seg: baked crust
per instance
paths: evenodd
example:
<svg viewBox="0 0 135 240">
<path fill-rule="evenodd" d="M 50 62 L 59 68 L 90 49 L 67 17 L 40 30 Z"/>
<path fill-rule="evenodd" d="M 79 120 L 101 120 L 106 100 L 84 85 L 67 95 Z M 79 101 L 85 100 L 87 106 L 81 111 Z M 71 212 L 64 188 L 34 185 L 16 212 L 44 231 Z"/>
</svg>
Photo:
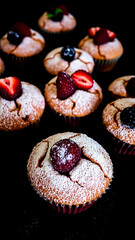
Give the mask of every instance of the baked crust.
<svg viewBox="0 0 135 240">
<path fill-rule="evenodd" d="M 97 84 L 95 80 L 93 80 L 94 82 L 92 88 L 86 91 L 82 90 L 79 89 L 75 91 L 75 93 L 69 97 L 67 99 L 63 100 L 58 99 L 57 95 L 57 91 L 56 82 L 57 77 L 54 77 L 53 79 L 48 82 L 45 86 L 45 88 L 44 92 L 45 98 L 49 106 L 55 111 L 60 114 L 71 117 L 82 117 L 88 115 L 96 110 L 101 102 L 103 97 L 101 87 Z"/>
<path fill-rule="evenodd" d="M 112 163 L 108 154 L 102 146 L 92 139 L 85 134 L 69 132 L 59 133 L 49 137 L 43 140 L 34 147 L 28 161 L 27 169 L 29 178 L 33 186 L 36 190 L 44 199 L 48 200 L 57 204 L 68 205 L 70 206 L 75 205 L 85 204 L 92 201 L 97 199 L 101 194 L 105 192 L 111 181 L 113 176 L 113 168 Z M 61 174 L 53 168 L 52 164 L 50 160 L 50 150 L 53 145 L 58 141 L 67 138 L 71 139 L 77 143 L 82 150 L 82 156 L 77 165 L 69 172 L 68 176 Z"/>
<path fill-rule="evenodd" d="M 91 73 L 93 70 L 95 63 L 94 65 L 94 61 L 91 55 L 84 51 L 80 49 L 76 48 L 74 48 L 76 53 L 75 58 L 75 59 L 70 62 L 69 62 L 65 60 L 61 57 L 61 51 L 63 47 L 59 47 L 59 48 L 54 49 L 46 55 L 46 56 L 43 61 L 44 65 L 44 66 L 49 73 L 53 75 L 57 75 L 59 71 L 65 71 L 71 74 L 77 70 L 80 69 L 82 69 Z"/>
<path fill-rule="evenodd" d="M 39 120 L 42 115 L 45 108 L 45 101 L 44 97 L 39 89 L 35 86 L 31 84 L 24 82 L 22 82 L 22 93 L 20 97 L 19 97 L 15 100 L 10 101 L 0 97 L 0 130 L 9 131 L 17 130 L 22 129 L 29 126 L 30 125 L 34 124 L 37 120 Z"/>
<path fill-rule="evenodd" d="M 135 98 L 120 98 L 122 99 L 118 99 L 110 103 L 104 108 L 102 118 L 103 118 L 103 122 L 106 128 L 113 136 L 122 141 L 127 143 L 135 145 L 135 129 L 134 129 L 127 127 L 121 122 L 120 115 L 121 112 L 124 108 L 133 106 L 135 103 Z"/>
</svg>

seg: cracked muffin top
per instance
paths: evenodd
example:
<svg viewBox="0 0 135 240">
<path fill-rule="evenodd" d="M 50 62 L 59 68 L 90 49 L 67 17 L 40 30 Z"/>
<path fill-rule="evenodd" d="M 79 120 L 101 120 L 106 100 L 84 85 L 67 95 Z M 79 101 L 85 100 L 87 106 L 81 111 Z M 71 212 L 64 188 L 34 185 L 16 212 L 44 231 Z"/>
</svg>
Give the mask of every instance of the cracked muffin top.
<svg viewBox="0 0 135 240">
<path fill-rule="evenodd" d="M 47 102 L 51 109 L 62 115 L 70 117 L 82 117 L 88 115 L 96 110 L 101 102 L 103 97 L 101 88 L 96 81 L 92 79 L 91 74 L 83 70 L 76 70 L 71 76 L 65 72 L 59 72 L 58 76 L 50 80 L 45 86 L 44 94 Z"/>
<path fill-rule="evenodd" d="M 67 32 L 72 30 L 76 27 L 77 23 L 75 17 L 70 13 L 69 12 L 65 5 L 60 5 L 57 7 L 53 7 L 45 11 L 42 15 L 38 20 L 38 24 L 40 28 L 44 31 L 51 32 L 49 33 L 54 33 Z"/>
<path fill-rule="evenodd" d="M 113 175 L 113 166 L 109 155 L 102 146 L 92 139 L 86 135 L 81 133 L 66 132 L 64 133 L 59 133 L 44 139 L 35 146 L 32 151 L 28 160 L 27 169 L 29 178 L 33 186 L 37 191 L 44 199 L 57 204 L 68 205 L 70 206 L 75 205 L 85 204 L 92 201 L 96 199 L 103 194 L 108 187 L 112 179 Z M 53 149 L 59 153 L 58 155 L 60 159 L 60 164 L 65 162 L 65 158 L 72 161 L 74 144 L 80 148 L 81 152 L 78 159 L 76 164 L 69 169 L 66 173 L 62 173 L 55 169 L 53 164 L 52 157 L 56 158 L 56 155 L 51 154 Z M 72 148 L 65 143 L 72 141 Z M 68 152 L 66 151 L 68 147 Z"/>
<path fill-rule="evenodd" d="M 123 76 L 116 79 L 109 85 L 108 90 L 111 94 L 112 96 L 116 98 L 127 97 L 135 97 L 135 75 L 129 75 L 127 76 Z"/>
<path fill-rule="evenodd" d="M 43 61 L 44 66 L 45 68 L 49 73 L 53 75 L 57 75 L 59 71 L 65 71 L 71 74 L 75 71 L 79 69 L 83 69 L 91 73 L 93 70 L 95 63 L 94 65 L 94 61 L 91 55 L 88 53 L 80 49 L 71 47 L 69 46 L 64 46 L 66 47 L 61 47 L 54 49 L 46 55 L 46 56 Z"/>
<path fill-rule="evenodd" d="M 106 128 L 113 136 L 122 141 L 127 143 L 135 145 L 135 98 L 120 98 L 110 103 L 104 108 L 102 118 L 103 118 L 103 122 Z"/>
<path fill-rule="evenodd" d="M 105 29 L 98 27 L 92 27 L 94 28 L 90 28 L 88 31 L 89 34 L 87 35 L 79 42 L 78 47 L 83 50 L 89 52 L 87 53 L 91 54 L 94 59 L 109 60 L 120 57 L 123 53 L 123 47 L 120 41 L 116 38 L 116 34 L 113 32 L 107 29 Z"/>
<path fill-rule="evenodd" d="M 21 22 L 16 22 L 11 28 L 1 39 L 0 41 L 1 49 L 4 53 L 9 54 L 7 55 L 11 54 L 17 57 L 29 57 L 35 55 L 39 53 L 44 49 L 45 45 L 45 40 L 43 36 L 41 34 L 34 30 L 28 27 L 25 23 Z"/>
<path fill-rule="evenodd" d="M 8 77 L 4 79 L 0 79 L 0 130 L 8 131 L 12 131 L 22 129 L 29 126 L 30 125 L 34 124 L 37 120 L 39 120 L 42 115 L 45 108 L 45 101 L 44 97 L 39 89 L 35 86 L 26 82 L 22 82 L 18 79 L 14 77 Z"/>
</svg>

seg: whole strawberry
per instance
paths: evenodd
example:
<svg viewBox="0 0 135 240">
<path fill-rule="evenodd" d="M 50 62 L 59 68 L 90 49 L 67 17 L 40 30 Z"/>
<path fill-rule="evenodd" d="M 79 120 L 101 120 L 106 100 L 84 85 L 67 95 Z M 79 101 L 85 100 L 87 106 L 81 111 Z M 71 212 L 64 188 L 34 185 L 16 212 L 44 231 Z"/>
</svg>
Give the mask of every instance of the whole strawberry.
<svg viewBox="0 0 135 240">
<path fill-rule="evenodd" d="M 63 100 L 67 98 L 73 94 L 76 90 L 76 86 L 73 79 L 72 79 L 70 75 L 63 71 L 64 72 L 59 72 L 58 75 L 56 82 L 57 90 L 57 97 L 61 100 Z"/>
</svg>

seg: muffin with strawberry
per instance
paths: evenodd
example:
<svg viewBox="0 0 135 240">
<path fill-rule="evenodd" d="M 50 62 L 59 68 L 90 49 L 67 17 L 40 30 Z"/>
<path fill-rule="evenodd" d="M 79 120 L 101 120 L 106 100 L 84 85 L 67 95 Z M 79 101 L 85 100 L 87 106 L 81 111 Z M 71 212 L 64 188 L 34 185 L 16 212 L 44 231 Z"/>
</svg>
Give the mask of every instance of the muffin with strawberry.
<svg viewBox="0 0 135 240">
<path fill-rule="evenodd" d="M 3 54 L 3 57 L 11 64 L 16 66 L 17 63 L 17 67 L 21 65 L 21 66 L 25 66 L 25 65 L 34 61 L 37 60 L 37 56 L 39 59 L 40 54 L 43 52 L 45 45 L 45 40 L 43 36 L 41 34 L 34 30 L 30 28 L 23 22 L 17 22 L 13 24 L 13 25 L 9 30 L 0 40 L 1 50 Z"/>
<path fill-rule="evenodd" d="M 40 119 L 44 111 L 45 107 L 45 101 L 44 97 L 39 89 L 35 86 L 31 84 L 26 82 L 22 82 L 17 78 L 13 76 L 2 78 L 0 80 L 0 130 L 4 132 L 12 132 L 18 130 L 25 129 L 32 125 L 32 126 L 37 123 Z"/>
<path fill-rule="evenodd" d="M 98 72 L 99 71 L 104 72 L 112 70 L 119 59 L 122 56 L 123 52 L 123 47 L 121 43 L 117 38 L 115 33 L 107 29 L 99 27 L 93 27 L 88 29 L 88 35 L 86 36 L 80 41 L 78 46 L 83 50 L 84 50 L 91 54 L 95 61 L 95 66 Z"/>
<path fill-rule="evenodd" d="M 97 83 L 92 77 L 90 73 L 84 70 L 81 69 L 76 71 L 70 75 L 67 73 L 63 71 L 58 73 L 58 76 L 49 81 L 45 86 L 45 90 L 44 92 L 45 98 L 48 104 L 52 110 L 53 110 L 60 115 L 58 116 L 64 117 L 65 121 L 72 125 L 72 126 L 76 126 L 80 121 L 80 119 L 88 115 L 89 115 L 97 109 L 101 102 L 103 97 L 101 88 Z"/>
</svg>

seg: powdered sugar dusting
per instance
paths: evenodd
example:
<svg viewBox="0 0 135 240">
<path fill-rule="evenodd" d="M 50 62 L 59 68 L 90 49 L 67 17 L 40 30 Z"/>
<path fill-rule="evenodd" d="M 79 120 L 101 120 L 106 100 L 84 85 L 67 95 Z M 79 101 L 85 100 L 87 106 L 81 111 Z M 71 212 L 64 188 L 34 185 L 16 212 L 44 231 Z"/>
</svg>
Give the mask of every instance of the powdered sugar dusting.
<svg viewBox="0 0 135 240">
<path fill-rule="evenodd" d="M 110 183 L 112 178 L 113 170 L 112 163 L 108 154 L 101 146 L 92 139 L 88 137 L 84 134 L 68 132 L 66 133 L 60 133 L 47 138 L 40 143 L 36 146 L 34 148 L 29 158 L 27 167 L 28 169 L 28 174 L 32 184 L 34 187 L 40 194 L 42 196 L 50 201 L 54 201 L 56 204 L 59 203 L 63 205 L 75 205 L 84 204 L 98 198 L 106 189 Z M 50 150 L 53 144 L 58 141 L 65 138 L 69 138 L 76 142 L 81 148 L 85 148 L 86 152 L 84 150 L 82 156 L 80 160 L 74 168 L 69 172 L 69 176 L 60 173 L 54 169 L 50 160 Z M 42 162 L 42 167 L 38 167 L 38 159 L 40 159 L 40 155 L 43 155 L 43 146 L 48 144 L 47 152 L 46 152 Z M 63 155 L 65 150 L 63 148 L 61 151 L 61 156 Z M 88 155 L 86 149 L 89 149 Z M 95 154 L 96 147 L 98 149 Z M 103 160 L 100 163 L 100 158 Z M 41 151 L 39 150 L 41 146 Z"/>
</svg>

